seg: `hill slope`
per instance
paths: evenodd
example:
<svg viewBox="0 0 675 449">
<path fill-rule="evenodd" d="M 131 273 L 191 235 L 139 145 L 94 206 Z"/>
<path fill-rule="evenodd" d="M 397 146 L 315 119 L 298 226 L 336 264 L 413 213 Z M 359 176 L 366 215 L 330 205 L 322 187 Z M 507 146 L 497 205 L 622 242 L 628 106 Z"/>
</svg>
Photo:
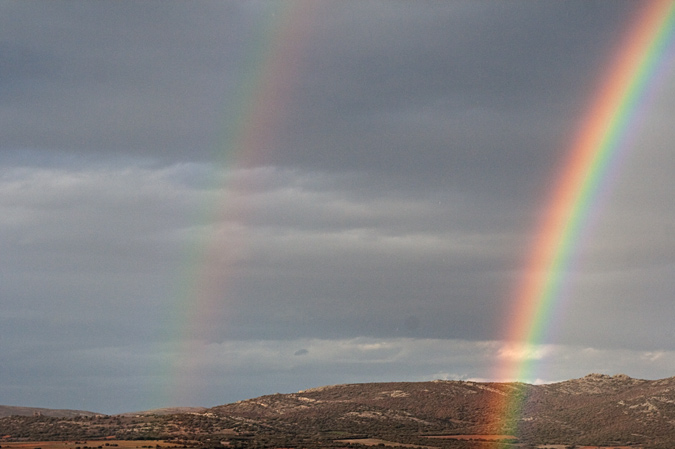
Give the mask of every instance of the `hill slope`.
<svg viewBox="0 0 675 449">
<path fill-rule="evenodd" d="M 36 416 L 57 417 L 62 418 L 80 416 L 95 416 L 99 414 L 87 411 L 76 410 L 40 408 L 30 407 L 10 406 L 0 405 L 0 417 L 11 416 Z"/>
<path fill-rule="evenodd" d="M 174 409 L 110 416 L 77 416 L 54 418 L 43 412 L 42 416 L 17 416 L 0 418 L 0 435 L 10 435 L 10 439 L 64 439 L 116 437 L 120 439 L 169 438 L 205 442 L 226 442 L 231 447 L 309 447 L 345 445 L 338 440 L 353 438 L 372 438 L 405 444 L 448 448 L 475 447 L 496 448 L 495 443 L 469 443 L 451 439 L 432 439 L 428 437 L 443 435 L 513 435 L 522 445 L 567 444 L 617 446 L 633 445 L 657 448 L 675 447 L 675 378 L 656 380 L 633 379 L 624 375 L 611 376 L 592 374 L 582 378 L 548 385 L 531 385 L 519 383 L 486 383 L 458 381 L 404 382 L 335 385 L 287 394 L 269 395 L 207 409 Z M 511 406 L 514 418 L 504 419 L 504 406 Z"/>
<path fill-rule="evenodd" d="M 220 416 L 245 418 L 281 432 L 299 428 L 321 432 L 340 432 L 365 436 L 451 434 L 512 434 L 521 441 L 536 444 L 550 443 L 595 445 L 600 444 L 617 445 L 655 443 L 667 441 L 675 444 L 675 378 L 652 381 L 636 379 L 623 375 L 612 376 L 592 374 L 583 378 L 547 385 L 531 385 L 516 383 L 486 383 L 455 381 L 442 381 L 411 383 L 379 383 L 330 386 L 291 394 L 266 396 L 212 408 L 212 412 Z M 513 404 L 512 396 L 522 397 L 522 409 L 516 419 L 504 421 L 499 412 L 505 404 Z"/>
</svg>

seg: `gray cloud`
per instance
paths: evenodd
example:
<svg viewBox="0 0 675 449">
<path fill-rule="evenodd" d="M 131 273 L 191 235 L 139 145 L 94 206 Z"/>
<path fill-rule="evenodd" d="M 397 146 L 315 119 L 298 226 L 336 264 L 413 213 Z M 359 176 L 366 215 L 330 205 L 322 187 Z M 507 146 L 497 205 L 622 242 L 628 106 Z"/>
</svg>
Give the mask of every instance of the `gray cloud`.
<svg viewBox="0 0 675 449">
<path fill-rule="evenodd" d="M 611 52 L 638 7 L 634 2 L 583 1 L 552 3 L 508 2 L 353 2 L 287 3 L 294 36 L 274 47 L 268 42 L 287 10 L 274 2 L 121 2 L 74 5 L 68 2 L 2 3 L 0 13 L 0 251 L 7 255 L 0 268 L 2 397 L 13 404 L 123 411 L 174 405 L 210 405 L 251 396 L 341 382 L 490 377 L 512 299 L 541 209 Z M 586 374 L 585 369 L 658 378 L 672 369 L 671 293 L 675 227 L 671 211 L 673 160 L 668 143 L 672 142 L 673 70 L 666 65 L 642 110 L 627 156 L 610 173 L 607 193 L 591 207 L 593 225 L 580 243 L 542 355 L 541 382 Z M 253 97 L 263 86 L 281 88 L 286 96 L 257 98 L 268 121 L 248 117 Z M 236 147 L 244 118 L 247 134 L 265 137 L 265 146 Z"/>
</svg>

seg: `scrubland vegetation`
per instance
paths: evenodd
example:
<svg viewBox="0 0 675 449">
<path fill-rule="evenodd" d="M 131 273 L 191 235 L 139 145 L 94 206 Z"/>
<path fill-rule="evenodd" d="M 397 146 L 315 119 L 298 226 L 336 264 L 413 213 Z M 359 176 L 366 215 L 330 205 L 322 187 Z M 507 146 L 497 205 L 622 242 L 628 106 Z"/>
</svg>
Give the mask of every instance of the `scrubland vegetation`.
<svg viewBox="0 0 675 449">
<path fill-rule="evenodd" d="M 547 385 L 506 384 L 451 381 L 341 385 L 288 394 L 275 394 L 189 413 L 79 416 L 16 416 L 0 417 L 1 446 L 27 443 L 21 449 L 118 449 L 152 448 L 173 446 L 203 448 L 333 448 L 380 447 L 462 449 L 529 449 L 546 445 L 560 449 L 582 446 L 657 449 L 675 447 L 675 379 L 649 381 L 620 376 L 590 375 L 580 379 Z M 521 400 L 519 412 L 510 419 L 504 419 L 504 405 L 513 410 L 514 398 Z M 46 443 L 32 444 L 28 441 L 67 441 L 69 446 L 49 447 Z M 80 440 L 89 444 L 73 444 Z"/>
</svg>

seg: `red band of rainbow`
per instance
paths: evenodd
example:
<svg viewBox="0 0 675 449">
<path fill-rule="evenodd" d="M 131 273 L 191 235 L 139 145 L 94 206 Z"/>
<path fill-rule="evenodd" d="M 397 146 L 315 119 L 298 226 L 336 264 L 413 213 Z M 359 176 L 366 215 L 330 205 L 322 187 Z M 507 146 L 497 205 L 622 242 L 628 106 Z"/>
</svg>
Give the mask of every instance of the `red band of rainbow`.
<svg viewBox="0 0 675 449">
<path fill-rule="evenodd" d="M 524 268 L 524 274 L 511 301 L 513 314 L 504 333 L 508 355 L 500 361 L 494 376 L 499 381 L 533 382 L 537 380 L 536 369 L 540 368 L 533 354 L 537 346 L 549 342 L 556 317 L 564 300 L 564 284 L 574 258 L 595 214 L 601 194 L 609 188 L 608 183 L 616 174 L 617 165 L 629 150 L 639 122 L 640 112 L 654 92 L 654 82 L 666 56 L 672 55 L 671 49 L 675 27 L 675 2 L 668 0 L 652 0 L 642 3 L 624 38 L 619 44 L 613 59 L 600 79 L 600 86 L 581 122 L 581 126 L 568 151 L 567 156 L 538 224 L 533 244 Z M 496 406 L 504 418 L 508 408 L 511 421 L 516 418 L 520 408 L 512 399 Z"/>
</svg>

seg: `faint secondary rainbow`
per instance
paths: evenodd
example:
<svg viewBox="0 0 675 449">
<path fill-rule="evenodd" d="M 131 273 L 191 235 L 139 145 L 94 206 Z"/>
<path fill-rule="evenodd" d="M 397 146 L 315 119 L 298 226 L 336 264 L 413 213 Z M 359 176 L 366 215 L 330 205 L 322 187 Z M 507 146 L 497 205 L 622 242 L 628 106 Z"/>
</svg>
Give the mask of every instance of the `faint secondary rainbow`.
<svg viewBox="0 0 675 449">
<path fill-rule="evenodd" d="M 236 307 L 228 296 L 231 278 L 238 262 L 246 248 L 246 223 L 250 207 L 244 199 L 256 182 L 255 169 L 261 167 L 274 147 L 296 84 L 307 35 L 310 29 L 316 2 L 309 0 L 293 0 L 284 2 L 271 2 L 264 5 L 267 10 L 259 12 L 259 20 L 236 61 L 231 63 L 232 70 L 239 74 L 224 112 L 224 125 L 214 157 L 217 168 L 212 191 L 214 196 L 204 206 L 200 222 L 203 230 L 198 232 L 197 240 L 189 250 L 179 282 L 177 298 L 171 324 L 167 325 L 170 359 L 166 361 L 167 378 L 161 388 L 159 401 L 171 405 L 198 405 L 204 386 L 201 382 L 206 359 L 213 356 L 206 353 L 209 343 L 217 340 L 235 312 Z"/>
<path fill-rule="evenodd" d="M 583 242 L 603 194 L 609 187 L 610 180 L 615 177 L 619 162 L 630 148 L 645 108 L 654 92 L 654 82 L 672 43 L 675 26 L 675 2 L 668 0 L 653 0 L 639 4 L 638 11 L 622 41 L 618 43 L 617 52 L 600 78 L 601 82 L 573 140 L 536 229 L 535 239 L 525 265 L 523 278 L 515 291 L 511 316 L 504 336 L 507 345 L 494 377 L 498 380 L 532 382 L 536 380 L 537 358 L 532 352 L 550 338 L 556 315 L 565 299 L 565 282 L 579 248 Z M 510 413 L 518 413 L 519 406 L 510 403 Z"/>
</svg>

